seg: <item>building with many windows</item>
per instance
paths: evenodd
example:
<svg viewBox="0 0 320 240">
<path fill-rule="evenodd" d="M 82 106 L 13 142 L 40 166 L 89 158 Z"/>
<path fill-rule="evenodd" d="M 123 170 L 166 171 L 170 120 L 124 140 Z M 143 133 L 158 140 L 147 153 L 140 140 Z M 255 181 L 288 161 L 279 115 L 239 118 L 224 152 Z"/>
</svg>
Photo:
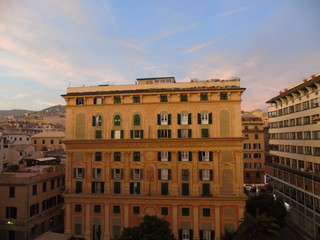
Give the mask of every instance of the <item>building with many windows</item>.
<svg viewBox="0 0 320 240">
<path fill-rule="evenodd" d="M 260 187 L 264 185 L 264 168 L 265 156 L 264 149 L 265 151 L 264 144 L 264 124 L 261 117 L 258 117 L 249 112 L 242 113 L 242 127 L 243 135 L 245 139 L 243 145 L 243 152 L 244 174 L 244 184 L 250 185 L 254 187 Z"/>
<path fill-rule="evenodd" d="M 168 221 L 176 239 L 218 239 L 225 228 L 236 229 L 244 213 L 245 199 L 243 192 L 243 178 L 241 112 L 241 96 L 244 90 L 240 85 L 239 79 L 198 81 L 176 83 L 173 77 L 163 78 L 138 79 L 135 85 L 110 86 L 106 85 L 93 87 L 69 88 L 64 96 L 66 103 L 66 144 L 67 160 L 65 206 L 65 233 L 72 233 L 75 238 L 80 239 L 106 240 L 113 239 L 120 235 L 124 227 L 137 226 L 145 215 L 156 215 Z"/>
<path fill-rule="evenodd" d="M 316 123 L 320 112 L 319 104 L 320 92 L 320 74 L 311 76 L 311 77 L 290 88 L 286 89 L 277 96 L 268 101 L 271 105 L 268 110 L 269 118 L 269 139 L 270 157 L 268 157 L 266 164 L 266 171 L 269 178 L 270 185 L 274 187 L 274 192 L 277 196 L 282 198 L 291 208 L 289 216 L 291 223 L 305 234 L 305 239 L 319 239 L 320 233 L 320 125 Z"/>
<path fill-rule="evenodd" d="M 41 234 L 47 231 L 63 231 L 63 222 L 64 218 L 62 209 L 63 203 L 62 193 L 64 190 L 64 169 L 60 166 L 41 166 L 33 170 L 31 167 L 29 171 L 21 172 L 5 172 L 0 175 L 0 234 L 1 240 L 7 240 L 34 239 Z"/>
</svg>

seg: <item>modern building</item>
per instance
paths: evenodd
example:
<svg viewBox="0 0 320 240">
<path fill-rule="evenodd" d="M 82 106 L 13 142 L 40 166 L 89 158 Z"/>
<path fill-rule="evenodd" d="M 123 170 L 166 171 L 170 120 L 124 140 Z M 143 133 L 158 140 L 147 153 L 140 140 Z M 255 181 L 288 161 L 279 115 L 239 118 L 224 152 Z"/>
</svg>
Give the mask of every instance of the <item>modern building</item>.
<svg viewBox="0 0 320 240">
<path fill-rule="evenodd" d="M 34 239 L 41 234 L 49 230 L 56 231 L 63 231 L 63 222 L 64 218 L 62 209 L 63 205 L 63 200 L 62 193 L 64 190 L 64 168 L 55 166 L 41 166 L 27 172 L 5 172 L 0 175 L 0 232 L 1 240 L 7 240 Z"/>
<path fill-rule="evenodd" d="M 262 118 L 258 117 L 253 114 L 249 112 L 244 112 L 242 115 L 242 127 L 243 135 L 245 139 L 243 145 L 243 152 L 244 174 L 244 184 L 248 185 L 251 187 L 258 188 L 264 186 L 264 174 L 265 176 L 264 168 L 265 156 L 264 149 L 265 151 L 264 142 L 264 128 Z"/>
<path fill-rule="evenodd" d="M 67 93 L 63 96 L 66 102 L 66 144 L 67 160 L 65 206 L 65 233 L 72 233 L 75 238 L 80 239 L 106 240 L 113 239 L 120 235 L 124 227 L 137 226 L 145 215 L 156 215 L 168 221 L 176 239 L 219 239 L 225 228 L 236 229 L 244 213 L 245 199 L 243 192 L 242 132 L 241 123 L 241 96 L 244 90 L 240 85 L 240 80 L 214 80 L 177 83 L 173 77 L 162 78 L 138 79 L 135 85 L 108 85 L 92 87 L 68 88 Z"/>
<path fill-rule="evenodd" d="M 269 184 L 274 187 L 274 192 L 277 197 L 281 197 L 290 207 L 289 222 L 298 230 L 304 233 L 306 239 L 320 239 L 320 126 L 316 121 L 319 117 L 320 110 L 319 106 L 320 90 L 320 74 L 317 74 L 283 91 L 278 95 L 266 102 L 271 104 L 268 110 L 269 118 L 269 139 L 270 157 L 267 157 L 266 168 Z"/>
<path fill-rule="evenodd" d="M 65 149 L 65 145 L 64 147 L 63 141 L 65 138 L 65 133 L 62 131 L 46 131 L 31 136 L 32 142 L 35 147 L 36 151 L 64 151 Z"/>
</svg>

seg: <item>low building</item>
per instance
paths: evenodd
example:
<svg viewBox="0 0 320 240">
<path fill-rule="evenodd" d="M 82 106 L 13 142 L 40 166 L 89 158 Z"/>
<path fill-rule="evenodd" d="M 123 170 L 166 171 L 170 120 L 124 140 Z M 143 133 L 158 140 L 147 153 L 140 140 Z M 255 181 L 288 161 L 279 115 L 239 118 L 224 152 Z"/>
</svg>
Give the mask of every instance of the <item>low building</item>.
<svg viewBox="0 0 320 240">
<path fill-rule="evenodd" d="M 49 131 L 47 132 L 42 132 L 31 136 L 32 142 L 35 147 L 36 151 L 64 151 L 66 146 L 62 143 L 65 138 L 65 133 L 61 131 Z"/>
<path fill-rule="evenodd" d="M 15 240 L 26 239 L 31 240 L 43 233 L 50 230 L 63 232 L 63 200 L 62 193 L 64 189 L 65 182 L 64 177 L 64 169 L 60 166 L 42 166 L 36 168 L 30 169 L 29 172 L 7 172 L 0 174 L 0 232 L 1 240 Z"/>
</svg>

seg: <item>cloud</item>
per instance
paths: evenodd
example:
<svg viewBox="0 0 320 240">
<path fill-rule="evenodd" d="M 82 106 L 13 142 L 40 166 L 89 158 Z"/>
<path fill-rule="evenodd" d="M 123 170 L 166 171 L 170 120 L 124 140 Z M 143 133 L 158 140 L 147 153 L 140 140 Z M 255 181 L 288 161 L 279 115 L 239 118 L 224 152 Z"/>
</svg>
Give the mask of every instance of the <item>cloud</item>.
<svg viewBox="0 0 320 240">
<path fill-rule="evenodd" d="M 219 42 L 224 39 L 240 31 L 240 29 L 235 31 L 230 32 L 218 37 L 213 39 L 213 40 L 200 44 L 194 47 L 188 49 L 181 53 L 184 54 L 189 54 L 193 52 L 208 46 Z"/>
<path fill-rule="evenodd" d="M 26 97 L 31 96 L 30 94 L 26 93 L 20 93 L 16 95 L 11 97 L 11 99 L 17 99 Z"/>
<path fill-rule="evenodd" d="M 256 4 L 254 4 L 244 7 L 236 9 L 222 13 L 216 16 L 217 17 L 223 17 L 237 13 L 242 12 L 254 6 Z"/>
<path fill-rule="evenodd" d="M 118 41 L 118 43 L 126 47 L 141 51 L 145 51 L 143 48 L 137 45 L 123 41 Z"/>
</svg>

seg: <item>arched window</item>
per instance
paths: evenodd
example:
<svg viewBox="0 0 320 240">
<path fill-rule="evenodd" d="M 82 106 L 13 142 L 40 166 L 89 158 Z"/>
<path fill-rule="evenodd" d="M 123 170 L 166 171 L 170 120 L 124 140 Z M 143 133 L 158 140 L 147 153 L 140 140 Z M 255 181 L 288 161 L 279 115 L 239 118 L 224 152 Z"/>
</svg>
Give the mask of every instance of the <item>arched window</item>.
<svg viewBox="0 0 320 240">
<path fill-rule="evenodd" d="M 98 115 L 94 116 L 92 118 L 92 126 L 102 126 L 102 116 Z"/>
<path fill-rule="evenodd" d="M 133 119 L 134 123 L 134 126 L 140 126 L 141 122 L 141 120 L 140 115 L 136 114 L 135 114 Z"/>
<path fill-rule="evenodd" d="M 120 126 L 121 124 L 121 119 L 120 115 L 115 115 L 114 118 L 114 126 Z"/>
</svg>

